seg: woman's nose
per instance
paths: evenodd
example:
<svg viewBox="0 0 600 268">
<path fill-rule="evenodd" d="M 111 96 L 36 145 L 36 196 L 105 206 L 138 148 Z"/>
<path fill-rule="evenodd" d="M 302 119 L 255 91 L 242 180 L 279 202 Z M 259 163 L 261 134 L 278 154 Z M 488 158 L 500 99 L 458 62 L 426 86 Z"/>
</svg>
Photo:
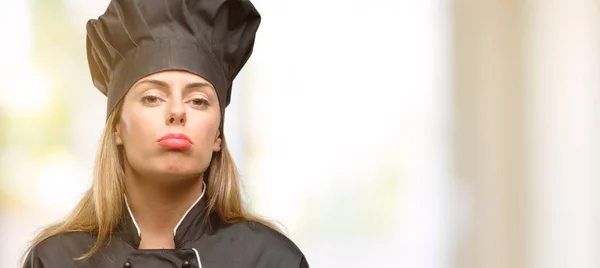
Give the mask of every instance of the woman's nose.
<svg viewBox="0 0 600 268">
<path fill-rule="evenodd" d="M 185 125 L 186 121 L 186 112 L 183 103 L 174 103 L 170 106 L 167 118 L 167 125 Z"/>
</svg>

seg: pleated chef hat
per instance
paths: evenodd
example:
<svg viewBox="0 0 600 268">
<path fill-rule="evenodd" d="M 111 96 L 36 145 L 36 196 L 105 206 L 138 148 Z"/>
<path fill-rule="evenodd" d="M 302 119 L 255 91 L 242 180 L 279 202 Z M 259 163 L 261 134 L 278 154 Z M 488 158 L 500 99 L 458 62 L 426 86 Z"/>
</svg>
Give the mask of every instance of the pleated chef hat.
<svg viewBox="0 0 600 268">
<path fill-rule="evenodd" d="M 166 70 L 183 70 L 199 75 L 213 84 L 216 89 L 221 110 L 222 117 L 231 97 L 232 82 L 252 54 L 256 32 L 262 18 L 250 1 L 246 0 L 111 0 L 105 13 L 98 18 L 89 20 L 86 25 L 87 35 L 86 43 L 88 63 L 94 86 L 107 97 L 107 118 L 118 102 L 122 99 L 133 84 L 141 78 L 150 74 Z"/>
</svg>

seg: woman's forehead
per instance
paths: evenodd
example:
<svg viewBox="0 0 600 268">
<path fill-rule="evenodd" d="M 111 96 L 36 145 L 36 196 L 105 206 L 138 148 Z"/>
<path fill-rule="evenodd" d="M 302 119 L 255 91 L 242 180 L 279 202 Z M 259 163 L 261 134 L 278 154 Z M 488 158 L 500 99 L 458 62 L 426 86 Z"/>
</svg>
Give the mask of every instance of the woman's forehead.
<svg viewBox="0 0 600 268">
<path fill-rule="evenodd" d="M 212 85 L 209 81 L 202 77 L 196 74 L 191 73 L 186 71 L 178 70 L 167 70 L 154 73 L 141 78 L 134 85 L 134 87 L 141 82 L 150 80 L 159 81 L 167 84 L 172 87 L 183 87 L 186 85 L 194 83 L 202 83 L 210 85 L 212 88 Z"/>
<path fill-rule="evenodd" d="M 208 94 L 212 97 L 217 98 L 217 92 L 213 85 L 206 79 L 198 75 L 186 71 L 174 70 L 168 70 L 155 73 L 146 76 L 140 79 L 131 87 L 129 91 L 140 92 L 149 89 L 158 89 L 171 91 L 172 90 L 187 92 L 199 90 Z"/>
</svg>

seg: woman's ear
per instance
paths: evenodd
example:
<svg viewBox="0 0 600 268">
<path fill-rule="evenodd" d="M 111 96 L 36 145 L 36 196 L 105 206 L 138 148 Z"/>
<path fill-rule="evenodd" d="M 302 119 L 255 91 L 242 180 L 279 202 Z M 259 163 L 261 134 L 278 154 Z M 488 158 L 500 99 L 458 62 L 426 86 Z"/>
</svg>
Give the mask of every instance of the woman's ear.
<svg viewBox="0 0 600 268">
<path fill-rule="evenodd" d="M 115 141 L 117 145 L 123 145 L 123 141 L 121 135 L 120 128 L 118 126 L 114 129 L 116 129 L 115 134 Z"/>
<path fill-rule="evenodd" d="M 215 140 L 213 144 L 213 151 L 215 152 L 219 152 L 221 149 L 222 140 L 220 130 L 218 130 Z"/>
</svg>

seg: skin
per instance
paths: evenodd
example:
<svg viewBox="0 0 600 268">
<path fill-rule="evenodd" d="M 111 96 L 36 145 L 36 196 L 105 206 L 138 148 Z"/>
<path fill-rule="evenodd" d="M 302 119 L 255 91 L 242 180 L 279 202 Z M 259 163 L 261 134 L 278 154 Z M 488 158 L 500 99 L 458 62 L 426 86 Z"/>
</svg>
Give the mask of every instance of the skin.
<svg viewBox="0 0 600 268">
<path fill-rule="evenodd" d="M 163 71 L 145 77 L 137 81 L 125 96 L 120 120 L 116 129 L 116 143 L 123 148 L 124 168 L 128 202 L 141 231 L 141 240 L 140 249 L 149 249 L 174 248 L 174 228 L 189 207 L 195 202 L 202 192 L 202 175 L 209 165 L 213 154 L 221 150 L 221 140 L 219 131 L 220 117 L 220 109 L 216 91 L 208 81 L 197 75 L 182 71 Z M 192 147 L 185 149 L 171 149 L 161 146 L 157 140 L 168 133 L 183 133 L 192 140 Z"/>
</svg>

